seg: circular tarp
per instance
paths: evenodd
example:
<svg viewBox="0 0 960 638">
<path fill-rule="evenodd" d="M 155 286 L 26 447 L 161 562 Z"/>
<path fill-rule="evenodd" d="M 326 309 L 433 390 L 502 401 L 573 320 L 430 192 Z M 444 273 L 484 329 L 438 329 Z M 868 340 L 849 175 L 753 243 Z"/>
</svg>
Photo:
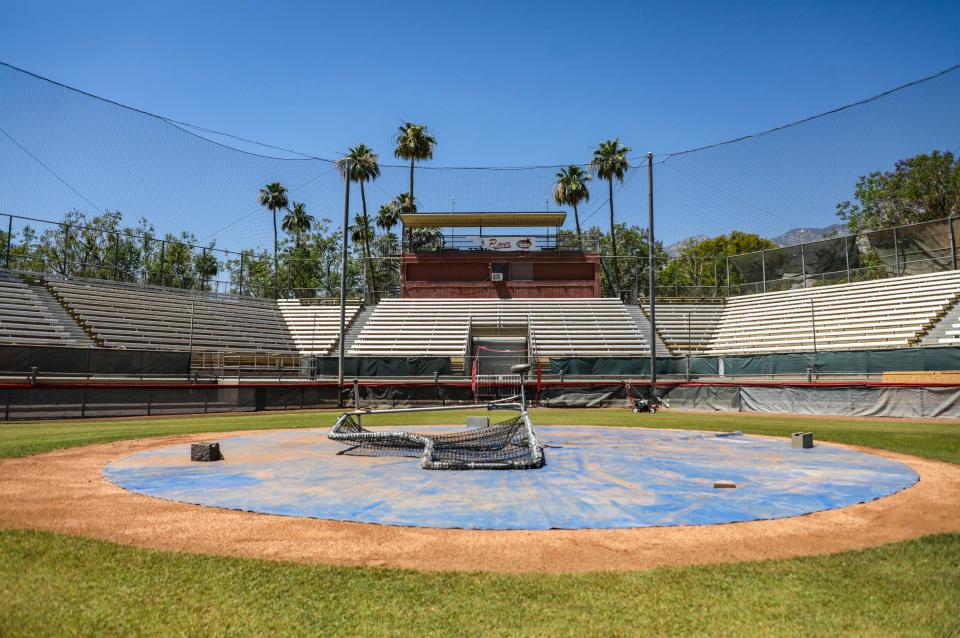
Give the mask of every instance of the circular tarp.
<svg viewBox="0 0 960 638">
<path fill-rule="evenodd" d="M 416 457 L 354 455 L 326 437 L 326 430 L 287 431 L 233 437 L 220 441 L 225 461 L 206 463 L 190 462 L 189 444 L 160 447 L 122 457 L 104 468 L 106 479 L 133 492 L 186 503 L 263 513 L 417 527 L 485 529 L 568 529 L 703 525 L 788 517 L 870 501 L 904 489 L 919 480 L 915 472 L 902 463 L 841 447 L 819 443 L 812 449 L 792 449 L 789 440 L 741 435 L 629 428 L 537 426 L 536 431 L 545 448 L 546 467 L 531 470 L 443 471 L 422 470 Z M 716 481 L 733 481 L 736 489 L 714 489 Z M 418 428 L 438 432 L 452 428 Z"/>
</svg>

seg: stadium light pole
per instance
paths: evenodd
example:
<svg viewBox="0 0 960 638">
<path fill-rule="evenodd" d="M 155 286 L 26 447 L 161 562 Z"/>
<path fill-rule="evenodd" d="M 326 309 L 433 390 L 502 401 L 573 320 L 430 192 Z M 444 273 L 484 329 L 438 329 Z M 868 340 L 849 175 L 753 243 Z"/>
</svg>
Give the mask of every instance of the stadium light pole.
<svg viewBox="0 0 960 638">
<path fill-rule="evenodd" d="M 344 380 L 345 346 L 344 340 L 345 336 L 345 319 L 347 284 L 346 286 L 349 214 L 350 180 L 351 163 L 347 159 L 344 164 L 344 208 L 342 229 L 341 256 L 340 309 L 338 368 L 338 405 L 342 405 L 342 391 Z"/>
<path fill-rule="evenodd" d="M 649 297 L 650 341 L 651 389 L 654 390 L 656 385 L 656 327 L 655 304 L 655 266 L 654 203 L 653 162 L 653 152 L 647 152 L 648 168 L 648 239 Z"/>
</svg>

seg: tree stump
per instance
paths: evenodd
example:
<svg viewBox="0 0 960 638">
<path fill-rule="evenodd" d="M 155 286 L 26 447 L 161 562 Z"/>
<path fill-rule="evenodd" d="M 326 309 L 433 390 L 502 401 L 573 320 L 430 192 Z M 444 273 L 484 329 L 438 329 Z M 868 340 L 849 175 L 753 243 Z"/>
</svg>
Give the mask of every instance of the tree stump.
<svg viewBox="0 0 960 638">
<path fill-rule="evenodd" d="M 191 461 L 198 462 L 210 462 L 223 460 L 223 456 L 220 450 L 220 446 L 218 442 L 200 442 L 191 444 Z"/>
</svg>

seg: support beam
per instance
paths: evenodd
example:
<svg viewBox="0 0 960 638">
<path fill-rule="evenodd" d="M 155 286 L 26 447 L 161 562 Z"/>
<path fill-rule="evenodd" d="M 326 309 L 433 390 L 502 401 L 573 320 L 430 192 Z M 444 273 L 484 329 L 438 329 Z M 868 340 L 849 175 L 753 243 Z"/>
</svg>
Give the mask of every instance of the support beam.
<svg viewBox="0 0 960 638">
<path fill-rule="evenodd" d="M 655 300 L 656 294 L 655 286 L 656 282 L 655 263 L 654 200 L 653 167 L 653 152 L 647 152 L 648 168 L 648 249 L 649 271 L 649 315 L 650 331 L 649 338 L 650 344 L 651 386 L 655 388 L 656 382 L 656 317 L 655 310 L 656 304 Z"/>
<path fill-rule="evenodd" d="M 351 167 L 350 161 L 346 160 L 343 168 L 344 184 L 344 208 L 342 228 L 341 257 L 340 308 L 338 367 L 338 404 L 342 406 L 342 392 L 344 380 L 345 346 L 345 327 L 347 284 L 347 260 L 349 220 L 350 177 Z"/>
</svg>

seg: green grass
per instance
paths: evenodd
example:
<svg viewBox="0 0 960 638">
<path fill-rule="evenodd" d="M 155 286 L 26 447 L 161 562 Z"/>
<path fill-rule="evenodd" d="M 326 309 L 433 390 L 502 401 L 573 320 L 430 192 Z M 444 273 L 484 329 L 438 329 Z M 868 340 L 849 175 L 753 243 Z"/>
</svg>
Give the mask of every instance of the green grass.
<svg viewBox="0 0 960 638">
<path fill-rule="evenodd" d="M 950 636 L 960 631 L 960 535 L 945 535 L 834 556 L 730 565 L 661 569 L 631 573 L 568 575 L 423 574 L 409 571 L 308 566 L 252 560 L 172 554 L 38 532 L 2 532 L 0 544 L 0 636 L 226 635 L 253 636 L 409 635 L 414 636 L 503 635 L 554 636 L 683 635 L 767 635 L 771 636 L 854 635 Z"/>
<path fill-rule="evenodd" d="M 960 464 L 960 423 L 953 421 L 928 421 L 920 422 L 885 419 L 862 421 L 837 418 L 800 419 L 776 416 L 746 416 L 717 413 L 692 414 L 662 411 L 655 415 L 644 414 L 636 415 L 625 409 L 536 409 L 532 411 L 533 423 L 547 425 L 590 425 L 655 427 L 725 431 L 741 430 L 747 433 L 786 436 L 797 430 L 813 430 L 817 439 L 876 447 Z M 172 434 L 258 429 L 313 427 L 330 427 L 339 411 L 315 411 L 234 416 L 41 422 L 0 425 L 0 457 L 21 456 L 81 445 Z M 425 425 L 463 423 L 468 414 L 486 415 L 490 412 L 415 412 L 403 415 L 404 423 Z M 364 416 L 364 424 L 389 425 L 397 417 L 385 415 Z"/>
<path fill-rule="evenodd" d="M 160 552 L 41 532 L 1 531 L 0 536 L 0 636 L 72 635 L 95 636 L 130 635 L 553 635 L 604 636 L 631 635 L 847 635 L 960 636 L 960 534 L 939 535 L 867 550 L 820 557 L 609 574 L 549 575 L 424 574 L 412 571 L 326 567 Z M 533 412 L 534 423 L 661 427 L 744 432 L 785 436 L 796 430 L 813 430 L 819 439 L 867 445 L 960 464 L 960 424 L 952 422 L 861 421 L 661 412 L 656 415 L 635 415 L 625 410 L 543 410 Z M 222 417 L 33 423 L 0 425 L 0 456 L 17 456 L 84 444 L 177 433 L 329 426 L 336 411 Z M 407 423 L 434 424 L 461 422 L 465 413 L 405 414 Z M 365 423 L 388 423 L 385 417 L 369 416 Z"/>
</svg>

